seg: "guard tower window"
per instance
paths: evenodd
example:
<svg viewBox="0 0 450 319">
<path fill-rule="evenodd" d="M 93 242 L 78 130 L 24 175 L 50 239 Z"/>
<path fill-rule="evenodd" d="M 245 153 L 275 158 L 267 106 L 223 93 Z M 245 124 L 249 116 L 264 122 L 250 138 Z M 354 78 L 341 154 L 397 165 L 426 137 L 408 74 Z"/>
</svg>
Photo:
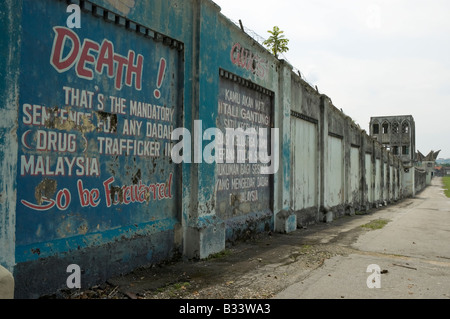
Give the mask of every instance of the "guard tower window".
<svg viewBox="0 0 450 319">
<path fill-rule="evenodd" d="M 409 123 L 407 122 L 403 122 L 402 125 L 402 133 L 404 134 L 408 134 L 409 132 Z"/>
<path fill-rule="evenodd" d="M 383 123 L 382 127 L 383 133 L 384 134 L 388 134 L 389 130 L 389 124 L 387 123 Z"/>
<path fill-rule="evenodd" d="M 379 134 L 379 124 L 373 124 L 372 130 L 373 128 L 373 134 Z"/>
<path fill-rule="evenodd" d="M 392 150 L 394 155 L 398 155 L 399 154 L 398 150 L 398 146 L 394 146 Z"/>
<path fill-rule="evenodd" d="M 397 134 L 399 133 L 399 124 L 396 122 L 394 122 L 392 126 L 392 133 Z"/>
<path fill-rule="evenodd" d="M 407 146 L 403 146 L 402 149 L 402 154 L 405 155 L 409 155 L 409 147 Z"/>
</svg>

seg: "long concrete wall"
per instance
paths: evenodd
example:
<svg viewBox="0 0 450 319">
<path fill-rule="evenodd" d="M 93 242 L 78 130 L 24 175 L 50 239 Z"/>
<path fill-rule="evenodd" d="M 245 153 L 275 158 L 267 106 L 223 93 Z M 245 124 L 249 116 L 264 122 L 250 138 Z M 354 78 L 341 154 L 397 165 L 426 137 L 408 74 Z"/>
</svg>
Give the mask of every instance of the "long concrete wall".
<svg viewBox="0 0 450 319">
<path fill-rule="evenodd" d="M 412 185 L 403 185 L 405 170 L 400 159 L 389 152 L 379 143 L 368 135 L 348 116 L 334 106 L 330 98 L 325 95 L 319 93 L 297 75 L 291 74 L 292 82 L 291 115 L 291 142 L 293 151 L 291 159 L 292 165 L 291 180 L 292 188 L 291 193 L 293 197 L 291 208 L 297 216 L 297 222 L 299 226 L 322 221 L 328 221 L 346 214 L 350 215 L 394 202 L 406 196 L 412 195 Z M 424 187 L 418 184 L 418 188 Z"/>
<path fill-rule="evenodd" d="M 7 0 L 0 3 L 0 110 L 0 264 L 14 275 L 16 298 L 34 298 L 67 288 L 67 265 L 76 264 L 81 268 L 81 286 L 87 287 L 138 267 L 178 258 L 204 258 L 224 250 L 227 245 L 263 231 L 292 232 L 300 225 L 330 220 L 413 195 L 424 185 L 414 169 L 406 169 L 398 158 L 387 151 L 333 105 L 329 97 L 319 93 L 294 73 L 291 65 L 274 57 L 221 13 L 219 7 L 209 0 L 160 0 L 138 1 L 128 7 L 107 0 L 71 1 L 80 7 L 81 28 L 69 28 L 67 2 L 55 0 Z M 244 132 L 245 149 L 239 150 L 242 136 L 228 140 L 224 133 L 240 127 Z M 223 147 L 224 140 L 236 142 L 231 162 Z M 249 128 L 258 132 L 258 145 Z M 257 144 L 259 153 L 250 153 Z"/>
</svg>

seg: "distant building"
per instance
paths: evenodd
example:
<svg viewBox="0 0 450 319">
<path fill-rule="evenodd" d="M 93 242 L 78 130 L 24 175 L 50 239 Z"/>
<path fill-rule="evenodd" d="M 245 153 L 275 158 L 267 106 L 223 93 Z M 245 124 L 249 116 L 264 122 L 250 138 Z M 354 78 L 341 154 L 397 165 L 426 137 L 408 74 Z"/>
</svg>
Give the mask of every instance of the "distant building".
<svg viewBox="0 0 450 319">
<path fill-rule="evenodd" d="M 446 176 L 450 176 L 450 167 L 442 166 L 436 166 L 435 169 L 435 176 L 442 177 Z"/>
<path fill-rule="evenodd" d="M 416 160 L 415 131 L 415 125 L 414 118 L 410 115 L 405 115 L 401 116 L 389 116 L 371 117 L 370 126 L 370 136 L 375 138 L 395 155 L 398 155 L 402 160 L 404 164 L 412 166 Z"/>
<path fill-rule="evenodd" d="M 440 150 L 438 151 L 432 151 L 426 156 L 425 156 L 419 151 L 417 152 L 416 157 L 416 161 L 420 163 L 423 162 L 429 162 L 433 163 L 433 166 L 435 166 L 437 158 L 440 152 Z M 428 166 L 430 166 L 429 164 Z"/>
<path fill-rule="evenodd" d="M 438 151 L 432 151 L 426 156 L 425 156 L 419 151 L 417 152 L 416 157 L 416 161 L 415 166 L 425 171 L 427 175 L 427 184 L 429 184 L 431 180 L 434 176 L 438 176 L 441 175 L 437 172 L 436 165 L 436 160 L 440 152 L 440 150 Z"/>
</svg>

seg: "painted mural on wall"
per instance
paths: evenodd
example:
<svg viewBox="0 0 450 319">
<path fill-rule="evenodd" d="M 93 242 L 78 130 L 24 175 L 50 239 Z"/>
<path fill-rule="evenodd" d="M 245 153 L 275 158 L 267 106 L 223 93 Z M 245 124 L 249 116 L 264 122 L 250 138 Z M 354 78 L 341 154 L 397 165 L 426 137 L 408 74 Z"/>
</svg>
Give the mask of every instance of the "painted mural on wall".
<svg viewBox="0 0 450 319">
<path fill-rule="evenodd" d="M 230 59 L 233 64 L 255 75 L 259 78 L 263 79 L 267 76 L 268 70 L 268 61 L 259 54 L 251 50 L 246 48 L 238 42 L 232 46 L 230 53 Z"/>
<path fill-rule="evenodd" d="M 177 199 L 179 186 L 178 167 L 170 161 L 171 133 L 178 124 L 182 113 L 182 102 L 180 86 L 180 60 L 178 51 L 163 44 L 84 12 L 81 28 L 68 29 L 65 23 L 65 4 L 53 1 L 24 1 L 23 30 L 18 139 L 20 143 L 18 170 L 16 256 L 17 263 L 41 256 L 58 252 L 56 241 L 61 240 L 61 245 L 67 245 L 66 239 L 74 236 L 103 234 L 99 242 L 121 234 L 121 226 L 133 225 L 136 230 L 146 228 L 148 224 L 160 220 L 177 218 Z M 77 244 L 90 245 L 88 239 Z M 39 244 L 48 242 L 52 245 Z"/>
<path fill-rule="evenodd" d="M 252 213 L 271 210 L 271 174 L 261 174 L 261 166 L 267 167 L 260 158 L 261 153 L 271 154 L 272 97 L 270 92 L 250 82 L 225 71 L 221 71 L 222 75 L 219 82 L 218 110 L 217 127 L 225 133 L 230 128 L 236 135 L 225 136 L 225 145 L 233 145 L 234 152 L 232 158 L 225 154 L 223 163 L 218 163 L 216 169 L 216 209 L 221 217 L 225 219 Z M 259 134 L 259 129 L 266 129 L 265 134 Z M 253 129 L 256 134 L 250 134 Z M 239 135 L 239 131 L 246 134 Z"/>
</svg>

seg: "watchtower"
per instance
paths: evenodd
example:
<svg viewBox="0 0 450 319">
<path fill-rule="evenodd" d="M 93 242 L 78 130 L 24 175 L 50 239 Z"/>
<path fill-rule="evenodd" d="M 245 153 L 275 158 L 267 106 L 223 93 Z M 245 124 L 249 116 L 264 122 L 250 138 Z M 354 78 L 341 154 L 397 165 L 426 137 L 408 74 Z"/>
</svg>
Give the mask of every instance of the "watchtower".
<svg viewBox="0 0 450 319">
<path fill-rule="evenodd" d="M 371 117 L 370 126 L 370 136 L 375 138 L 394 154 L 400 157 L 404 164 L 413 164 L 415 160 L 416 149 L 415 142 L 415 125 L 414 118 L 410 115 L 404 115 L 400 116 L 389 116 Z"/>
</svg>

